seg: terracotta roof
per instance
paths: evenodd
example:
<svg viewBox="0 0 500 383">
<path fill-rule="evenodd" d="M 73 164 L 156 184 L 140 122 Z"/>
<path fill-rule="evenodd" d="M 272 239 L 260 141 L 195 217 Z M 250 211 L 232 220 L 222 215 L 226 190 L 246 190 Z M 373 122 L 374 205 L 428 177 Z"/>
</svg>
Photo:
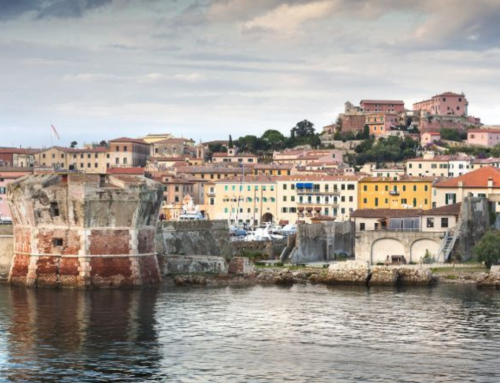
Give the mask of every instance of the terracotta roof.
<svg viewBox="0 0 500 383">
<path fill-rule="evenodd" d="M 417 217 L 421 215 L 421 209 L 358 209 L 349 216 L 356 218 L 402 218 Z"/>
<path fill-rule="evenodd" d="M 38 152 L 42 149 L 22 148 L 0 148 L 0 154 L 33 154 Z"/>
<path fill-rule="evenodd" d="M 500 188 L 500 169 L 493 167 L 489 166 L 474 170 L 461 176 L 437 183 L 434 187 L 441 188 L 455 188 L 459 186 L 459 182 L 462 182 L 463 187 L 468 188 L 488 188 L 488 180 L 492 178 L 493 184 L 493 188 Z"/>
<path fill-rule="evenodd" d="M 500 133 L 500 129 L 471 129 L 466 132 L 468 133 L 489 133 L 498 134 Z"/>
<path fill-rule="evenodd" d="M 145 173 L 145 168 L 139 167 L 126 167 L 122 168 L 110 168 L 106 171 L 110 174 L 118 174 L 137 175 L 144 175 Z"/>
<path fill-rule="evenodd" d="M 107 152 L 109 148 L 103 147 L 98 147 L 89 149 L 85 148 L 77 149 L 79 148 L 72 148 L 56 146 L 53 146 L 53 147 L 45 149 L 40 151 L 41 152 L 47 151 L 53 148 L 64 152 L 71 153 L 100 153 Z"/>
<path fill-rule="evenodd" d="M 258 157 L 258 156 L 251 153 L 239 153 L 235 155 L 230 156 L 228 153 L 220 152 L 219 153 L 215 153 L 214 152 L 213 157 L 228 157 L 232 158 L 245 157 Z"/>
<path fill-rule="evenodd" d="M 194 142 L 194 140 L 185 138 L 172 138 L 168 139 L 163 139 L 165 140 L 157 141 L 150 144 L 154 145 L 169 144 L 181 143 L 190 142 Z"/>
<path fill-rule="evenodd" d="M 436 178 L 434 177 L 427 177 L 407 176 L 402 176 L 397 180 L 395 180 L 391 177 L 366 177 L 361 180 L 363 182 L 402 182 L 400 183 L 407 182 L 431 182 Z"/>
<path fill-rule="evenodd" d="M 120 138 L 115 139 L 108 141 L 111 142 L 115 143 L 120 142 L 128 142 L 142 144 L 147 145 L 151 145 L 142 139 L 137 139 L 125 137 L 122 137 Z"/>
<path fill-rule="evenodd" d="M 359 209 L 351 213 L 351 217 L 358 218 L 407 218 L 425 216 L 443 216 L 452 215 L 459 216 L 461 208 L 461 203 L 457 203 L 450 205 L 444 206 L 437 208 L 424 210 L 422 209 Z"/>
<path fill-rule="evenodd" d="M 387 104 L 395 104 L 404 105 L 404 101 L 400 100 L 380 100 L 374 99 L 376 100 L 361 100 L 360 103 L 370 103 Z"/>
<path fill-rule="evenodd" d="M 422 135 L 426 134 L 433 135 L 441 135 L 441 133 L 437 132 L 424 132 L 426 133 L 422 133 Z"/>
<path fill-rule="evenodd" d="M 462 204 L 460 203 L 454 203 L 456 204 L 447 205 L 427 210 L 423 210 L 421 215 L 454 215 L 458 216 L 460 213 Z"/>
<path fill-rule="evenodd" d="M 34 169 L 33 167 L 18 167 L 4 166 L 0 166 L 0 174 L 3 173 L 17 173 L 22 172 L 29 173 L 33 173 Z"/>
<path fill-rule="evenodd" d="M 436 95 L 432 98 L 439 97 L 448 96 L 465 97 L 465 95 L 464 94 L 460 94 L 448 91 L 441 94 Z"/>
</svg>

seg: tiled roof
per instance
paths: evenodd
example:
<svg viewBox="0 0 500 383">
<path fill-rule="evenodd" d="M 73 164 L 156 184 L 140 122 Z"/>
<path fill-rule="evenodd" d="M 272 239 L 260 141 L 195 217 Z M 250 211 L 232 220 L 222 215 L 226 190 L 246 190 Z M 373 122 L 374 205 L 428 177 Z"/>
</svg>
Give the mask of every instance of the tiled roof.
<svg viewBox="0 0 500 383">
<path fill-rule="evenodd" d="M 142 139 L 137 139 L 125 137 L 121 137 L 121 138 L 114 139 L 109 141 L 110 142 L 116 143 L 123 142 L 127 142 L 136 143 L 140 144 L 149 145 L 147 142 Z"/>
<path fill-rule="evenodd" d="M 42 150 L 41 152 L 49 150 L 53 148 L 57 149 L 64 152 L 71 153 L 100 153 L 107 152 L 109 148 L 103 147 L 98 147 L 89 149 L 85 148 L 77 149 L 79 148 L 70 148 L 57 146 L 53 146 L 53 147 Z"/>
<path fill-rule="evenodd" d="M 404 101 L 400 100 L 380 100 L 374 99 L 376 100 L 361 100 L 360 103 L 370 103 L 387 104 L 395 104 L 404 105 Z"/>
<path fill-rule="evenodd" d="M 239 153 L 235 155 L 230 156 L 228 153 L 220 152 L 219 153 L 215 153 L 214 152 L 213 157 L 228 157 L 233 158 L 244 157 L 258 157 L 258 156 L 251 153 Z"/>
<path fill-rule="evenodd" d="M 358 209 L 352 213 L 351 212 L 351 217 L 358 218 L 402 218 L 417 217 L 421 215 L 421 209 Z"/>
<path fill-rule="evenodd" d="M 0 148 L 0 154 L 33 154 L 38 152 L 42 149 L 22 148 Z"/>
<path fill-rule="evenodd" d="M 174 144 L 179 143 L 194 142 L 194 140 L 185 138 L 170 138 L 172 139 L 167 139 L 159 141 L 153 142 L 152 145 Z"/>
<path fill-rule="evenodd" d="M 488 188 L 488 181 L 490 178 L 493 182 L 493 188 L 500 188 L 500 169 L 493 167 L 489 166 L 487 167 L 483 167 L 467 173 L 461 176 L 437 183 L 434 187 L 441 188 L 455 188 L 459 186 L 459 182 L 461 182 L 464 188 Z"/>
<path fill-rule="evenodd" d="M 110 168 L 106 171 L 110 174 L 118 174 L 137 175 L 144 175 L 145 171 L 145 168 L 139 167 L 125 167 L 121 168 Z"/>
<path fill-rule="evenodd" d="M 363 182 L 431 182 L 436 178 L 434 177 L 428 177 L 406 176 L 401 176 L 398 180 L 394 180 L 393 177 L 366 177 L 361 180 Z"/>
<path fill-rule="evenodd" d="M 454 215 L 458 216 L 460 213 L 462 203 L 454 203 L 456 204 L 447 205 L 427 210 L 422 210 L 422 214 L 420 215 Z"/>
<path fill-rule="evenodd" d="M 498 134 L 500 133 L 500 129 L 471 129 L 466 132 L 468 133 L 489 133 Z"/>
<path fill-rule="evenodd" d="M 461 208 L 461 203 L 457 203 L 450 205 L 444 206 L 437 208 L 424 210 L 422 209 L 358 209 L 351 214 L 351 217 L 358 218 L 408 218 L 424 216 L 443 216 L 452 215 L 459 216 Z"/>
</svg>

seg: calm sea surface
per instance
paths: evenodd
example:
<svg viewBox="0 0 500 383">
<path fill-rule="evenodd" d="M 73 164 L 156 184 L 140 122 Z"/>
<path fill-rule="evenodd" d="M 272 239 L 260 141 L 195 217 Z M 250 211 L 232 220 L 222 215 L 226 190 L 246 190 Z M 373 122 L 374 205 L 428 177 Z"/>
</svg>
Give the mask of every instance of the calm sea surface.
<svg viewBox="0 0 500 383">
<path fill-rule="evenodd" d="M 450 382 L 500 382 L 500 292 L 493 290 L 478 290 L 474 287 L 442 286 L 431 288 L 329 288 L 322 286 L 227 288 L 167 288 L 138 291 L 74 291 L 28 290 L 0 285 L 0 381 L 25 382 L 151 382 Z"/>
</svg>

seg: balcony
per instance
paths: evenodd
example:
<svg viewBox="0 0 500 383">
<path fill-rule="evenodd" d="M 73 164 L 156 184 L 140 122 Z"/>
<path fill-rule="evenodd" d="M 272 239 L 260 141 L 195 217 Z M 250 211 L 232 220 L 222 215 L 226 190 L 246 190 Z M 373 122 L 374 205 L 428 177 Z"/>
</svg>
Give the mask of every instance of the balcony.
<svg viewBox="0 0 500 383">
<path fill-rule="evenodd" d="M 205 194 L 209 197 L 215 197 L 216 195 L 215 191 L 209 191 Z"/>
<path fill-rule="evenodd" d="M 325 191 L 321 191 L 318 189 L 296 189 L 297 196 L 298 195 L 340 195 L 340 190 L 338 189 L 329 190 Z"/>
</svg>

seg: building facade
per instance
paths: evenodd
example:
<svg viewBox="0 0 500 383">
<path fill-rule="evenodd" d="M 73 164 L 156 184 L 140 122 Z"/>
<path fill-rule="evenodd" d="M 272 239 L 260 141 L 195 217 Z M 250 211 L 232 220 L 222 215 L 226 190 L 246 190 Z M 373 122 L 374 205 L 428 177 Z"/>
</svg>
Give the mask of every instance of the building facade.
<svg viewBox="0 0 500 383">
<path fill-rule="evenodd" d="M 390 178 L 380 177 L 365 177 L 358 182 L 358 209 L 401 209 L 410 208 L 429 209 L 432 205 L 432 186 L 433 180 L 429 178 L 417 177 L 407 177 L 396 180 Z"/>
<path fill-rule="evenodd" d="M 423 111 L 430 115 L 453 115 L 466 116 L 468 112 L 468 101 L 463 93 L 460 94 L 451 92 L 447 92 L 434 96 L 430 99 L 418 102 L 413 105 L 413 111 Z"/>
</svg>

